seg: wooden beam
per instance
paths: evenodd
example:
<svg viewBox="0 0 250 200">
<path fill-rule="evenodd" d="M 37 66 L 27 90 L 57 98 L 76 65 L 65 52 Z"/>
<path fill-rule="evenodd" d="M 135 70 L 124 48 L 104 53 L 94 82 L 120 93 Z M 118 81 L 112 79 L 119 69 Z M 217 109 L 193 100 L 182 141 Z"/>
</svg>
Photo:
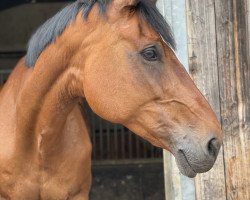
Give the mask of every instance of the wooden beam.
<svg viewBox="0 0 250 200">
<path fill-rule="evenodd" d="M 250 148 L 250 94 L 249 90 L 250 84 L 250 77 L 249 54 L 247 44 L 249 39 L 247 29 L 247 7 L 246 0 L 223 0 L 219 1 L 215 1 L 216 13 L 217 44 L 218 56 L 218 67 L 220 87 L 221 107 L 221 112 L 223 129 L 225 133 L 224 147 L 225 173 L 226 177 L 227 199 L 237 200 L 250 199 L 249 193 L 250 191 Z"/>
<path fill-rule="evenodd" d="M 171 158 L 171 154 L 168 152 L 164 150 L 163 152 L 164 168 L 164 174 L 165 190 L 165 199 L 168 200 L 175 200 L 174 187 L 177 187 L 172 184 L 174 184 L 172 180 L 172 171 Z"/>
<path fill-rule="evenodd" d="M 190 74 L 198 87 L 211 104 L 219 119 L 220 119 L 220 108 L 219 85 L 218 79 L 217 56 L 215 17 L 215 7 L 214 0 L 187 0 L 188 45 Z M 226 200 L 226 195 L 223 158 L 223 149 L 222 149 L 212 170 L 207 173 L 199 175 L 195 178 L 196 184 L 196 198 L 199 200 L 207 199 L 212 200 Z"/>
<path fill-rule="evenodd" d="M 248 44 L 247 55 L 250 55 L 250 0 L 247 0 L 246 12 L 247 18 L 247 24 L 246 22 L 247 28 L 247 32 Z M 250 59 L 248 59 L 248 66 L 250 66 Z"/>
<path fill-rule="evenodd" d="M 250 23 L 249 10 L 249 0 L 223 0 L 219 1 L 211 0 L 187 0 L 188 13 L 189 47 L 189 55 L 190 71 L 196 83 L 212 105 L 221 121 L 225 136 L 223 150 L 220 155 L 213 170 L 196 178 L 196 191 L 197 199 L 214 199 L 241 200 L 250 199 L 250 134 L 250 94 L 249 90 L 250 84 L 250 52 L 249 48 L 250 40 L 249 21 Z"/>
</svg>

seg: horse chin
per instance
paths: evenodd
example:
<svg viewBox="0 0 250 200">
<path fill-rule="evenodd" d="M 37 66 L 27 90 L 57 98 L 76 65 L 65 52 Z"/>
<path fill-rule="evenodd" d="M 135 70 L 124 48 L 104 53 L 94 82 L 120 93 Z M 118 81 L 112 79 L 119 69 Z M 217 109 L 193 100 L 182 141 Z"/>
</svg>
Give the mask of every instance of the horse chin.
<svg viewBox="0 0 250 200">
<path fill-rule="evenodd" d="M 194 178 L 197 174 L 192 168 L 185 156 L 184 154 L 182 155 L 176 155 L 175 158 L 177 165 L 181 173 L 186 176 L 190 178 Z"/>
<path fill-rule="evenodd" d="M 190 178 L 194 178 L 197 174 L 192 168 L 185 156 L 184 154 L 178 154 L 176 155 L 175 156 L 176 162 L 178 167 L 180 171 L 183 175 L 188 177 Z M 172 152 L 170 153 L 174 153 L 165 145 L 160 140 L 152 141 L 151 139 L 151 144 L 153 144 L 153 145 L 166 150 Z"/>
</svg>

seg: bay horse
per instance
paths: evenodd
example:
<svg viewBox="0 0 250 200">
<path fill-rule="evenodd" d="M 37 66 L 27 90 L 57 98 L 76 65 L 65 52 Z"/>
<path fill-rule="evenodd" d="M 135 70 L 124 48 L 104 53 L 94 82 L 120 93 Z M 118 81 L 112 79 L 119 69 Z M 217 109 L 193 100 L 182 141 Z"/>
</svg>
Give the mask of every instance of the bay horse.
<svg viewBox="0 0 250 200">
<path fill-rule="evenodd" d="M 180 172 L 189 177 L 193 177 L 198 173 L 206 172 L 213 166 L 219 151 L 222 141 L 222 132 L 218 121 L 210 106 L 195 85 L 175 55 L 175 42 L 169 26 L 157 9 L 154 0 L 78 0 L 65 8 L 42 25 L 34 34 L 29 42 L 27 55 L 19 61 L 0 94 L 0 199 L 23 200 L 59 200 L 63 199 L 82 200 L 88 199 L 91 182 L 91 144 L 86 116 L 81 103 L 86 100 L 94 112 L 108 121 L 121 124 L 148 141 L 154 145 L 170 151 L 175 156 Z"/>
</svg>

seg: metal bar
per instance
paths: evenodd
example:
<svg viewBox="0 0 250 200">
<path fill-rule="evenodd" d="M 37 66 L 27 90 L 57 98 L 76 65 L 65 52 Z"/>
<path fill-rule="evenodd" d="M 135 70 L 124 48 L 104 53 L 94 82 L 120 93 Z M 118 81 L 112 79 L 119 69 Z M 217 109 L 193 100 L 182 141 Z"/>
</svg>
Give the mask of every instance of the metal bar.
<svg viewBox="0 0 250 200">
<path fill-rule="evenodd" d="M 3 78 L 3 74 L 1 72 L 0 76 L 1 74 L 0 79 L 0 85 L 3 85 L 3 81 L 4 83 Z"/>
<path fill-rule="evenodd" d="M 136 157 L 139 158 L 140 158 L 140 142 L 138 137 L 136 137 Z"/>
<path fill-rule="evenodd" d="M 107 148 L 106 146 L 107 150 L 107 158 L 109 159 L 111 156 L 111 148 L 110 141 L 111 137 L 110 139 L 111 136 L 110 131 L 110 123 L 108 122 L 106 123 L 107 131 Z"/>
<path fill-rule="evenodd" d="M 103 137 L 104 132 L 103 131 L 102 120 L 103 119 L 99 118 L 99 133 L 98 131 L 99 137 L 99 141 L 100 155 L 100 159 L 103 159 L 104 155 L 103 140 L 104 142 Z"/>
<path fill-rule="evenodd" d="M 122 127 L 121 132 L 121 149 L 122 153 L 121 151 L 122 155 L 121 158 L 124 159 L 125 159 L 126 156 L 125 153 L 126 155 L 125 150 L 125 134 L 124 127 Z"/>
<path fill-rule="evenodd" d="M 129 158 L 132 159 L 133 153 L 132 155 L 133 149 L 132 138 L 132 134 L 133 134 L 130 130 L 128 133 L 129 140 L 128 138 L 129 142 Z"/>
<path fill-rule="evenodd" d="M 154 148 L 155 149 L 153 145 L 151 145 L 150 150 L 150 157 L 152 158 L 156 158 L 156 156 L 154 152 Z"/>
<path fill-rule="evenodd" d="M 118 159 L 118 136 L 117 133 L 118 135 L 117 130 L 117 124 L 115 124 L 114 127 L 114 158 L 117 159 Z"/>
<path fill-rule="evenodd" d="M 147 148 L 146 147 L 147 143 L 144 139 L 143 144 L 143 158 L 147 158 Z"/>
<path fill-rule="evenodd" d="M 94 119 L 94 114 L 91 110 L 91 116 L 90 114 L 91 120 L 91 126 L 92 136 L 93 150 L 93 159 L 97 159 L 96 154 L 97 156 L 96 151 L 96 133 Z"/>
</svg>

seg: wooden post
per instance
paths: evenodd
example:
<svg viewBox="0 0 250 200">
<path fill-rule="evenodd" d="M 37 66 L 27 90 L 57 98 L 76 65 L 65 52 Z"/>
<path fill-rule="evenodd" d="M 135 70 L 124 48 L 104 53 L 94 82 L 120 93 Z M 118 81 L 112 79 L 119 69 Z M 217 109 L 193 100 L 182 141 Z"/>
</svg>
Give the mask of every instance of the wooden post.
<svg viewBox="0 0 250 200">
<path fill-rule="evenodd" d="M 206 199 L 211 200 L 225 199 L 230 200 L 248 200 L 250 191 L 250 115 L 250 69 L 249 46 L 250 42 L 249 35 L 249 17 L 249 0 L 223 0 L 219 1 L 211 0 L 187 0 L 188 32 L 190 73 L 198 86 L 213 107 L 222 123 L 222 127 L 225 134 L 224 144 L 214 168 L 208 173 L 200 175 L 196 178 L 196 195 L 198 200 Z"/>
<path fill-rule="evenodd" d="M 190 74 L 192 75 L 193 79 L 198 87 L 208 100 L 212 106 L 218 117 L 220 120 L 220 105 L 217 61 L 216 38 L 215 15 L 214 0 L 187 0 L 188 39 L 189 57 L 189 62 Z M 223 150 L 221 150 L 214 167 L 207 173 L 196 176 L 196 196 L 198 200 L 204 199 L 213 200 L 225 200 L 225 182 L 224 175 L 223 154 Z"/>
<path fill-rule="evenodd" d="M 241 200 L 250 199 L 249 193 L 250 191 L 250 148 L 249 150 L 250 142 L 250 77 L 249 54 L 247 46 L 248 40 L 249 39 L 247 29 L 247 0 L 222 0 L 220 1 L 215 1 L 216 15 L 217 42 L 218 62 L 218 67 L 220 87 L 221 107 L 222 125 L 225 133 L 224 148 L 224 152 L 227 198 L 229 200 Z"/>
<path fill-rule="evenodd" d="M 247 35 L 248 39 L 248 55 L 250 55 L 250 0 L 247 0 L 247 12 L 246 10 L 247 14 L 247 21 L 248 33 L 248 37 Z M 250 64 L 250 60 L 248 64 L 249 66 Z"/>
</svg>

